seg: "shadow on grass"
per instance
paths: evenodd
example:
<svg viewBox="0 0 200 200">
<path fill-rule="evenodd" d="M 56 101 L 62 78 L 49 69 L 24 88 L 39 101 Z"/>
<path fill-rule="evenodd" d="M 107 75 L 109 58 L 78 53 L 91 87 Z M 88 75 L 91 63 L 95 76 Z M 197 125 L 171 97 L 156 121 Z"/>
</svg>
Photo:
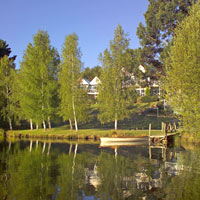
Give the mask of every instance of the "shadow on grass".
<svg viewBox="0 0 200 200">
<path fill-rule="evenodd" d="M 130 111 L 130 117 L 118 122 L 118 128 L 124 130 L 122 129 L 137 130 L 144 130 L 149 128 L 149 124 L 151 123 L 152 125 L 152 129 L 156 130 L 160 130 L 162 122 L 169 123 L 178 122 L 177 118 L 171 113 L 169 112 L 165 112 L 161 109 L 157 114 L 157 110 L 154 109 L 148 104 L 144 105 L 139 106 L 141 107 L 133 107 Z M 92 108 L 90 112 L 90 117 L 88 122 L 84 124 L 79 125 L 80 130 L 81 129 L 114 129 L 114 122 L 109 123 L 101 124 L 99 120 L 97 119 L 98 111 L 96 108 Z"/>
</svg>

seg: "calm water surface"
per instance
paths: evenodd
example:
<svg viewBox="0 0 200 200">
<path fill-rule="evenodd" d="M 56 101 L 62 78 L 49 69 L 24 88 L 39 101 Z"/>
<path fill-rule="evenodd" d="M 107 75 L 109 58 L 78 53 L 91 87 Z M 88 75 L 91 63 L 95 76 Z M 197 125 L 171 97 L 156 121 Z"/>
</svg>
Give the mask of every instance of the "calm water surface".
<svg viewBox="0 0 200 200">
<path fill-rule="evenodd" d="M 74 142 L 67 142 L 63 143 L 44 141 L 22 141 L 12 142 L 1 140 L 0 143 L 0 200 L 57 200 L 71 200 L 75 199 L 79 200 L 92 200 L 96 199 L 109 200 L 137 199 L 150 200 L 156 199 L 183 200 L 196 200 L 200 199 L 200 149 L 181 145 L 169 148 L 151 148 L 147 145 L 131 146 L 124 146 L 102 147 L 98 144 L 82 144 Z"/>
</svg>

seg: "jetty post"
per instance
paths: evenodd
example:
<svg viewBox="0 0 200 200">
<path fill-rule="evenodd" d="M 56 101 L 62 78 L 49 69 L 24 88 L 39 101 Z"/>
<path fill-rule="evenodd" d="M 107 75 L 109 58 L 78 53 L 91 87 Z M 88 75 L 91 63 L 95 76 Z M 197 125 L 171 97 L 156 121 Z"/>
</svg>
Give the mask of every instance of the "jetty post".
<svg viewBox="0 0 200 200">
<path fill-rule="evenodd" d="M 150 135 L 151 137 L 151 122 L 149 125 L 149 145 L 151 141 Z"/>
<path fill-rule="evenodd" d="M 167 125 L 168 124 L 164 123 L 164 142 L 167 146 Z"/>
<path fill-rule="evenodd" d="M 151 134 L 151 122 L 149 125 L 149 159 L 151 159 L 151 136 L 150 138 Z"/>
<path fill-rule="evenodd" d="M 164 122 L 162 122 L 161 127 L 162 134 L 164 134 Z"/>
</svg>

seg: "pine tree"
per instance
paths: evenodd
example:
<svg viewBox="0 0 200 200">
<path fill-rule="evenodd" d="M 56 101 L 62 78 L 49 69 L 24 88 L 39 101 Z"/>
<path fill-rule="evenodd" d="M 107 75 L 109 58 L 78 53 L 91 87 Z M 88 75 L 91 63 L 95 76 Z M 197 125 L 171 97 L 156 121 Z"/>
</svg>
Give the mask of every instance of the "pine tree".
<svg viewBox="0 0 200 200">
<path fill-rule="evenodd" d="M 141 44 L 142 48 L 141 56 L 142 60 L 141 65 L 150 65 L 156 68 L 159 73 L 156 75 L 164 74 L 164 70 L 163 61 L 166 57 L 165 50 L 170 44 L 173 37 L 175 28 L 188 14 L 189 7 L 198 0 L 148 0 L 149 2 L 148 8 L 144 15 L 145 19 L 145 26 L 141 22 L 137 29 L 137 34 Z"/>
<path fill-rule="evenodd" d="M 11 48 L 9 48 L 9 46 L 6 42 L 6 41 L 0 39 L 0 58 L 3 58 L 5 55 L 9 57 L 11 53 Z M 16 54 L 15 56 L 8 58 L 14 62 L 15 58 L 16 60 Z"/>
<path fill-rule="evenodd" d="M 128 116 L 128 107 L 134 98 L 135 96 L 134 94 L 131 98 L 130 94 L 133 89 L 132 87 L 128 87 L 126 83 L 126 73 L 131 67 L 132 56 L 128 48 L 129 46 L 129 39 L 127 39 L 127 34 L 125 34 L 121 26 L 119 24 L 115 30 L 114 39 L 110 43 L 110 49 L 104 51 L 104 55 L 101 58 L 103 69 L 102 74 L 100 78 L 101 79 L 101 83 L 99 86 L 98 104 L 99 108 L 99 113 L 98 117 L 102 123 L 115 121 L 115 130 L 117 130 L 117 126 L 118 120 L 122 120 Z"/>
<path fill-rule="evenodd" d="M 81 77 L 81 70 L 82 64 L 80 58 L 81 60 L 81 53 L 79 48 L 78 47 L 78 36 L 75 34 L 71 34 L 66 37 L 64 45 L 62 51 L 62 57 L 63 59 L 61 63 L 61 69 L 59 75 L 59 86 L 60 84 L 59 94 L 61 102 L 60 105 L 60 114 L 63 118 L 65 120 L 69 120 L 72 128 L 72 122 L 74 122 L 75 128 L 77 132 L 78 130 L 78 121 L 85 121 L 87 117 L 88 107 L 86 95 L 85 91 L 81 89 L 80 85 Z"/>
</svg>

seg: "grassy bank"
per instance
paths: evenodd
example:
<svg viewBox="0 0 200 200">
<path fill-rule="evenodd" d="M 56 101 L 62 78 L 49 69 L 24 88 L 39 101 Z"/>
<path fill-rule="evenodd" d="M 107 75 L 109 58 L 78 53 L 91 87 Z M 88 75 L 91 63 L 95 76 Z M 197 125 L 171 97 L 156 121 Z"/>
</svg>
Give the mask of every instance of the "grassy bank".
<svg viewBox="0 0 200 200">
<path fill-rule="evenodd" d="M 106 129 L 80 129 L 78 132 L 70 130 L 67 130 L 65 126 L 64 127 L 54 128 L 50 130 L 44 131 L 42 130 L 44 129 L 34 130 L 23 130 L 11 131 L 7 131 L 7 137 L 12 137 L 31 138 L 42 138 L 67 139 L 99 139 L 100 137 L 104 137 L 113 136 L 111 135 L 115 132 L 114 130 Z M 125 130 L 118 130 L 117 133 L 118 136 L 136 136 L 134 137 L 141 136 L 148 136 L 149 132 L 148 130 L 127 130 L 123 129 Z M 161 134 L 161 130 L 151 130 L 152 134 Z"/>
<path fill-rule="evenodd" d="M 114 131 L 113 128 L 115 123 L 107 123 L 102 125 L 98 119 L 98 109 L 96 104 L 91 106 L 88 120 L 86 123 L 82 124 L 79 123 L 79 129 L 78 133 L 69 129 L 69 125 L 62 126 L 48 130 L 44 132 L 43 129 L 35 130 L 25 130 L 7 131 L 7 137 L 16 137 L 27 138 L 25 137 L 37 138 L 72 139 L 82 138 L 87 139 L 97 139 L 100 137 L 107 137 L 112 135 Z M 152 134 L 161 134 L 161 122 L 173 122 L 178 120 L 170 113 L 165 112 L 161 109 L 157 114 L 157 110 L 153 108 L 159 103 L 157 102 L 151 102 L 149 103 L 138 103 L 133 105 L 129 110 L 129 117 L 121 121 L 118 121 L 118 126 L 119 130 L 116 132 L 120 136 L 146 136 L 149 134 L 148 130 L 150 122 L 152 125 Z"/>
</svg>

